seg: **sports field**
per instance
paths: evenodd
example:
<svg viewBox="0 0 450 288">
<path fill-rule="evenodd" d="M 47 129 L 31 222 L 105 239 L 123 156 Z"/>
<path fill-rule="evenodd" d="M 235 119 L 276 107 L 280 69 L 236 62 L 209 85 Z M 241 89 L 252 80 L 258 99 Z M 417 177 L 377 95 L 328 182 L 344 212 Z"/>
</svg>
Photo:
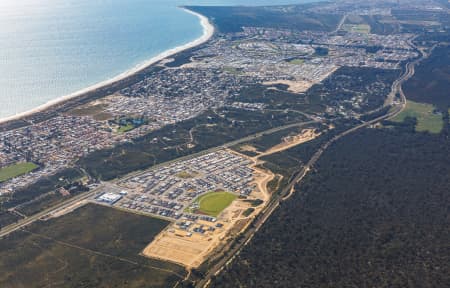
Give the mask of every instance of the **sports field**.
<svg viewBox="0 0 450 288">
<path fill-rule="evenodd" d="M 130 131 L 134 129 L 136 127 L 132 124 L 128 124 L 124 126 L 120 126 L 117 130 L 118 133 L 125 133 Z"/>
<path fill-rule="evenodd" d="M 216 217 L 238 197 L 236 195 L 228 192 L 211 192 L 198 197 L 195 202 L 199 205 L 197 212 L 215 217 Z"/>
<path fill-rule="evenodd" d="M 20 163 L 17 163 L 0 169 L 0 182 L 3 182 L 13 178 L 19 176 L 26 174 L 38 168 L 38 165 L 35 164 L 30 162 L 24 162 Z"/>
<path fill-rule="evenodd" d="M 366 24 L 346 24 L 344 25 L 343 25 L 342 29 L 345 31 L 352 33 L 369 34 L 370 32 L 370 26 Z"/>
<path fill-rule="evenodd" d="M 393 119 L 393 121 L 402 122 L 408 117 L 416 118 L 417 120 L 416 131 L 421 132 L 427 131 L 431 133 L 440 133 L 444 126 L 443 119 L 441 115 L 433 113 L 434 108 L 433 105 L 408 101 L 405 110 L 401 112 L 398 116 Z"/>
<path fill-rule="evenodd" d="M 292 59 L 292 60 L 288 62 L 291 64 L 296 65 L 300 65 L 304 63 L 304 60 L 302 59 Z"/>
</svg>

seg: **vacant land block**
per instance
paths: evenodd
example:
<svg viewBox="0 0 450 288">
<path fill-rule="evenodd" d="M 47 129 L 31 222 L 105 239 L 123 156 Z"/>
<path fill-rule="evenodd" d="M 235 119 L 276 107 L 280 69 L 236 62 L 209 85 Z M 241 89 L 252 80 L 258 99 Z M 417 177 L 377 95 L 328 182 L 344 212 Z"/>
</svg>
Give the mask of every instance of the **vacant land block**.
<svg viewBox="0 0 450 288">
<path fill-rule="evenodd" d="M 88 205 L 76 210 L 72 213 L 58 218 L 36 223 L 23 230 L 12 234 L 0 241 L 0 287 L 171 287 L 185 275 L 184 269 L 176 265 L 149 259 L 139 255 L 143 248 L 161 231 L 167 226 L 169 222 L 153 218 L 128 213 L 97 205 Z"/>
<path fill-rule="evenodd" d="M 370 26 L 366 24 L 346 24 L 344 25 L 343 25 L 342 29 L 348 32 L 352 33 L 369 34 L 370 32 Z"/>
</svg>

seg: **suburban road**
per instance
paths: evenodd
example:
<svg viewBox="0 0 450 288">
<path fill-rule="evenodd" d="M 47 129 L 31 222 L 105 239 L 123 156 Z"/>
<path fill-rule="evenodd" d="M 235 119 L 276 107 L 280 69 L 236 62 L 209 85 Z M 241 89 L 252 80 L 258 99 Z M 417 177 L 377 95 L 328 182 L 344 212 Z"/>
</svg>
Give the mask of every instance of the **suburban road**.
<svg viewBox="0 0 450 288">
<path fill-rule="evenodd" d="M 406 107 L 406 98 L 403 92 L 402 87 L 403 83 L 409 79 L 414 75 L 414 66 L 424 58 L 422 57 L 412 62 L 406 64 L 404 73 L 393 83 L 390 96 L 399 94 L 401 98 L 401 103 L 393 107 L 390 112 L 385 115 L 356 126 L 337 135 L 320 147 L 318 151 L 314 154 L 305 166 L 304 166 L 282 191 L 279 197 L 270 202 L 257 218 L 253 224 L 248 230 L 244 232 L 243 237 L 246 240 L 238 243 L 227 253 L 228 256 L 223 258 L 211 267 L 205 277 L 195 285 L 200 288 L 208 287 L 213 276 L 217 276 L 223 269 L 227 267 L 250 241 L 275 210 L 279 207 L 280 203 L 289 199 L 295 192 L 294 186 L 301 182 L 327 149 L 334 143 L 340 139 L 358 130 L 372 125 L 384 120 L 392 118 L 399 114 Z M 392 104 L 394 99 L 393 97 Z"/>
</svg>

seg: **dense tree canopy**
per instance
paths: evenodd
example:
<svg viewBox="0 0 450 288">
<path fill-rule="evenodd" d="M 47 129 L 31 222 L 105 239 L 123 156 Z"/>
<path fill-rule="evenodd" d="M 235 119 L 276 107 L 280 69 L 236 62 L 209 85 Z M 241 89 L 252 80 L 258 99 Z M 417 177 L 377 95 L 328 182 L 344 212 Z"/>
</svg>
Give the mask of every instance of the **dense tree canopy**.
<svg viewBox="0 0 450 288">
<path fill-rule="evenodd" d="M 414 133 L 407 129 L 367 129 L 344 138 L 335 144 L 325 153 L 312 172 L 298 189 L 294 197 L 284 202 L 240 255 L 233 265 L 215 281 L 213 287 L 450 287 L 450 225 L 449 211 L 450 207 L 450 143 L 446 136 Z"/>
</svg>

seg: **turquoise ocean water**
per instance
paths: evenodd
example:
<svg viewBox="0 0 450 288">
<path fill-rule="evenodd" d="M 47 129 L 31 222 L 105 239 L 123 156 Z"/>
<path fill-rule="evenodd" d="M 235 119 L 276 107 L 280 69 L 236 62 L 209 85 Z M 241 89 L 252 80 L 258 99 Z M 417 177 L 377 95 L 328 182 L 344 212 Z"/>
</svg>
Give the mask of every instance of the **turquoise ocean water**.
<svg viewBox="0 0 450 288">
<path fill-rule="evenodd" d="M 29 110 L 52 100 L 111 78 L 128 70 L 168 49 L 190 42 L 202 35 L 202 28 L 198 18 L 177 8 L 178 5 L 265 5 L 286 4 L 312 2 L 310 0 L 155 0 L 0 0 L 0 118 L 10 116 Z"/>
</svg>

